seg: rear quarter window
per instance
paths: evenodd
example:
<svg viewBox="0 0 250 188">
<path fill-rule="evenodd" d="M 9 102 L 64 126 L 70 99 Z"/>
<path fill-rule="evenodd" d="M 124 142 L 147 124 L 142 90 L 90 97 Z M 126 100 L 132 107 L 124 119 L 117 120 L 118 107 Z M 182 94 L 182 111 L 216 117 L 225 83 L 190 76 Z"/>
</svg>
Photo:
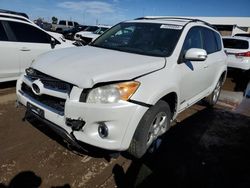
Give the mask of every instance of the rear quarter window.
<svg viewBox="0 0 250 188">
<path fill-rule="evenodd" d="M 66 21 L 65 20 L 61 20 L 60 22 L 59 20 L 59 25 L 66 25 Z"/>
<path fill-rule="evenodd" d="M 68 24 L 69 26 L 73 26 L 73 22 L 69 21 Z"/>
<path fill-rule="evenodd" d="M 223 39 L 223 43 L 225 48 L 238 49 L 248 49 L 249 47 L 249 42 L 245 40 L 233 39 Z"/>
</svg>

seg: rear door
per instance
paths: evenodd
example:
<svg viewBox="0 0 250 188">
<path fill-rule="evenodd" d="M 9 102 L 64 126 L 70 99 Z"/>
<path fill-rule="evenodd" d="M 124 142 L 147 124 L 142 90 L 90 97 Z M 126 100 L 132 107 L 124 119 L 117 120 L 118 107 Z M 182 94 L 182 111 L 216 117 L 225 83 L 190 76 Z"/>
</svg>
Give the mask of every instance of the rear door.
<svg viewBox="0 0 250 188">
<path fill-rule="evenodd" d="M 225 62 L 226 55 L 222 49 L 222 43 L 220 35 L 211 29 L 206 27 L 202 27 L 204 48 L 206 50 L 207 54 L 207 60 L 206 58 L 207 63 L 206 70 L 207 78 L 206 82 L 208 87 L 212 86 L 215 82 L 217 82 L 216 77 L 221 70 L 220 71 L 220 66 L 221 68 Z"/>
</svg>

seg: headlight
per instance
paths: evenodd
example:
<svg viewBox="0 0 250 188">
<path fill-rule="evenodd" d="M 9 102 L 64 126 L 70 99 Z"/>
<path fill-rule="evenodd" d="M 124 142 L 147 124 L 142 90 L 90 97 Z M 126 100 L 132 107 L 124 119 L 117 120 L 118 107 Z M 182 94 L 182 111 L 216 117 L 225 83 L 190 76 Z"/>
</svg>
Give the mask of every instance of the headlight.
<svg viewBox="0 0 250 188">
<path fill-rule="evenodd" d="M 121 100 L 125 100 L 126 101 L 130 99 L 137 89 L 139 87 L 140 83 L 135 81 L 129 81 L 131 82 L 126 82 L 109 85 L 103 86 L 93 89 L 88 93 L 86 101 L 88 103 L 115 103 Z"/>
</svg>

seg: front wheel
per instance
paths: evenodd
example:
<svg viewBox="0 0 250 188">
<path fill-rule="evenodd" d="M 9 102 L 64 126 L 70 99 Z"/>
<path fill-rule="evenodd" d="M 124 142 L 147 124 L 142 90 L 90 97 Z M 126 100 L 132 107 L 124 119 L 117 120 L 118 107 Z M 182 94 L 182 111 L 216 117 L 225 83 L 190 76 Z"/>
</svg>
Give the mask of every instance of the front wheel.
<svg viewBox="0 0 250 188">
<path fill-rule="evenodd" d="M 153 107 L 152 107 L 146 112 L 139 123 L 132 140 L 129 148 L 128 151 L 130 154 L 137 158 L 141 158 L 152 144 L 155 141 L 170 128 L 170 122 L 171 114 L 169 104 L 164 101 L 159 100 Z"/>
<path fill-rule="evenodd" d="M 219 98 L 221 90 L 222 84 L 221 78 L 217 83 L 215 88 L 211 94 L 207 97 L 206 96 L 205 100 L 207 103 L 209 107 L 213 107 L 217 102 Z"/>
</svg>

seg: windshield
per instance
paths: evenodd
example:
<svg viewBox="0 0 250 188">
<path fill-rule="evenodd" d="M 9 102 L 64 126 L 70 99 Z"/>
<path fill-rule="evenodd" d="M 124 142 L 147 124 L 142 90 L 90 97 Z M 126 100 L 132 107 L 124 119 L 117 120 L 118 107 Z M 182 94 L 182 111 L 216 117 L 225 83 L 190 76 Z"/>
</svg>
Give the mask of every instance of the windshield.
<svg viewBox="0 0 250 188">
<path fill-rule="evenodd" d="M 120 23 L 109 30 L 102 35 L 96 40 L 91 44 L 94 46 L 128 52 L 146 55 L 154 56 L 167 57 L 171 55 L 181 34 L 181 30 L 180 27 L 176 27 L 172 25 L 165 25 L 153 23 Z"/>
<path fill-rule="evenodd" d="M 84 30 L 84 31 L 88 31 L 93 32 L 97 30 L 99 28 L 96 26 L 89 26 L 85 29 Z"/>
<path fill-rule="evenodd" d="M 250 33 L 240 33 L 238 34 L 233 35 L 236 36 L 241 36 L 246 37 L 250 37 Z"/>
</svg>

